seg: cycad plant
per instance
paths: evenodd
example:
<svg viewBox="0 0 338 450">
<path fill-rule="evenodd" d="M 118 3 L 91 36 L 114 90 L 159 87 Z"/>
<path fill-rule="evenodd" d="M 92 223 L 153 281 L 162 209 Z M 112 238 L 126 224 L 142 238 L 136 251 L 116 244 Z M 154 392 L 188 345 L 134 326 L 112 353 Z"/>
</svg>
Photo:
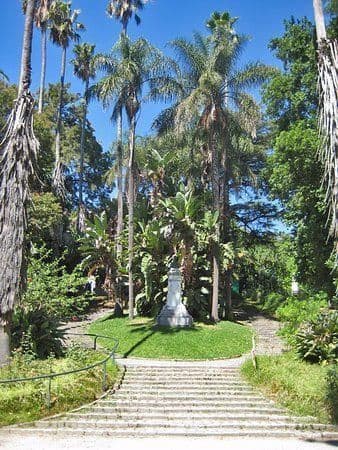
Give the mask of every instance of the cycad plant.
<svg viewBox="0 0 338 450">
<path fill-rule="evenodd" d="M 74 47 L 74 53 L 75 57 L 72 61 L 74 68 L 74 73 L 85 85 L 83 97 L 83 112 L 81 124 L 80 155 L 79 180 L 78 206 L 77 219 L 77 231 L 83 231 L 85 223 L 84 222 L 85 214 L 83 198 L 84 165 L 85 137 L 87 114 L 88 110 L 89 92 L 89 86 L 90 80 L 95 78 L 96 73 L 94 61 L 94 56 L 95 46 L 87 43 L 79 44 Z"/>
<path fill-rule="evenodd" d="M 65 199 L 66 193 L 65 189 L 61 149 L 61 132 L 64 90 L 67 53 L 67 49 L 72 41 L 78 42 L 80 38 L 78 31 L 84 29 L 83 25 L 77 21 L 80 10 L 71 11 L 71 2 L 66 3 L 58 0 L 52 3 L 49 13 L 50 25 L 50 34 L 52 42 L 62 49 L 60 88 L 59 101 L 57 117 L 55 144 L 55 163 L 53 177 L 53 187 L 58 197 Z"/>
</svg>

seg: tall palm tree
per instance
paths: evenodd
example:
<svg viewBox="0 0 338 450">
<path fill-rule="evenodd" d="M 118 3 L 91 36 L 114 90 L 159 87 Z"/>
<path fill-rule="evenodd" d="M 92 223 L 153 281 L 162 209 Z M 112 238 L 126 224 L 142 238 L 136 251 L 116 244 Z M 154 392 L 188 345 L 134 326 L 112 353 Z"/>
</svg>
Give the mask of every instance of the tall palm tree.
<svg viewBox="0 0 338 450">
<path fill-rule="evenodd" d="M 149 100 L 166 100 L 171 97 L 171 89 L 173 81 L 170 75 L 170 61 L 164 58 L 161 52 L 152 46 L 144 39 L 139 39 L 134 42 L 122 34 L 117 44 L 113 47 L 112 54 L 105 57 L 101 55 L 98 59 L 101 68 L 105 69 L 107 75 L 97 83 L 95 88 L 96 94 L 105 104 L 114 103 L 113 118 L 117 110 L 122 107 L 125 109 L 129 125 L 129 132 L 128 145 L 129 149 L 128 166 L 128 267 L 129 292 L 129 317 L 133 319 L 134 313 L 133 257 L 134 227 L 134 205 L 136 192 L 135 179 L 135 139 L 137 120 L 142 101 Z M 142 94 L 147 86 L 148 90 L 147 96 L 143 99 Z"/>
<path fill-rule="evenodd" d="M 34 100 L 29 90 L 31 82 L 31 57 L 35 4 L 35 0 L 27 0 L 25 7 L 25 20 L 20 79 L 17 99 L 7 124 L 4 138 L 0 145 L 0 252 L 2 261 L 0 267 L 0 364 L 9 356 L 9 337 L 11 314 L 14 306 L 19 297 L 25 276 L 24 269 L 25 232 L 27 225 L 27 204 L 29 200 L 29 179 L 33 175 L 35 161 L 39 145 L 34 135 L 33 128 L 33 112 Z"/>
<path fill-rule="evenodd" d="M 75 59 L 71 60 L 74 67 L 74 73 L 85 85 L 83 98 L 84 102 L 83 107 L 83 112 L 81 128 L 80 151 L 79 185 L 78 211 L 77 218 L 77 227 L 78 231 L 83 231 L 85 226 L 84 219 L 85 216 L 84 211 L 83 194 L 84 160 L 85 133 L 89 96 L 89 86 L 90 80 L 95 78 L 96 72 L 94 61 L 94 56 L 95 46 L 87 43 L 79 44 L 74 47 Z"/>
<path fill-rule="evenodd" d="M 122 248 L 120 241 L 120 237 L 123 229 L 123 148 L 122 137 L 123 133 L 122 112 L 122 105 L 116 109 L 117 139 L 117 189 L 118 193 L 117 200 L 117 216 L 116 239 L 116 249 L 118 258 L 121 256 Z M 129 22 L 133 15 L 137 24 L 140 24 L 140 18 L 137 13 L 137 11 L 142 10 L 147 0 L 109 0 L 107 7 L 107 12 L 110 17 L 113 17 L 122 23 L 122 34 L 126 36 Z"/>
<path fill-rule="evenodd" d="M 35 22 L 36 26 L 40 29 L 41 33 L 41 65 L 40 84 L 38 106 L 38 112 L 42 114 L 43 107 L 45 84 L 46 73 L 47 55 L 47 33 L 49 14 L 49 9 L 53 0 L 39 0 L 38 3 L 35 14 Z"/>
<path fill-rule="evenodd" d="M 239 122 L 241 109 L 246 111 L 246 124 L 243 130 L 243 124 L 239 124 L 242 131 L 254 131 L 258 108 L 252 97 L 245 92 L 246 88 L 256 86 L 263 82 L 270 73 L 271 69 L 259 63 L 248 64 L 241 70 L 237 69 L 238 58 L 247 37 L 230 34 L 232 22 L 228 20 L 225 27 L 220 24 L 208 22 L 212 33 L 208 38 L 196 33 L 192 42 L 182 39 L 176 39 L 172 44 L 181 64 L 181 78 L 183 95 L 176 108 L 173 115 L 176 128 L 180 132 L 196 127 L 202 133 L 207 149 L 207 158 L 210 162 L 210 181 L 213 200 L 213 209 L 221 217 L 223 210 L 222 202 L 229 203 L 229 173 L 230 167 L 226 167 L 228 159 L 224 143 L 228 144 L 231 140 L 231 134 L 234 128 L 233 123 Z M 220 270 L 219 252 L 220 236 L 220 225 L 216 229 L 212 268 L 213 288 L 211 306 L 211 320 L 218 321 L 219 280 Z M 227 171 L 226 177 L 221 173 Z M 221 194 L 224 188 L 226 193 Z M 222 186 L 225 181 L 226 185 Z"/>
<path fill-rule="evenodd" d="M 141 20 L 137 12 L 143 9 L 148 0 L 109 0 L 108 4 L 107 9 L 108 14 L 112 17 L 114 17 L 121 22 L 122 26 L 122 34 L 126 35 L 128 23 L 133 16 L 137 25 L 140 25 Z"/>
<path fill-rule="evenodd" d="M 323 141 L 321 154 L 325 167 L 325 178 L 327 182 L 326 200 L 330 208 L 331 220 L 330 234 L 332 235 L 335 241 L 335 250 L 336 264 L 338 260 L 338 44 L 337 39 L 327 37 L 322 2 L 321 0 L 313 0 L 317 35 L 318 51 L 318 81 L 320 101 L 319 104 L 319 126 Z"/>
<path fill-rule="evenodd" d="M 62 49 L 60 88 L 59 102 L 57 116 L 55 144 L 55 163 L 53 177 L 53 186 L 56 193 L 63 200 L 66 194 L 65 190 L 63 168 L 61 150 L 61 131 L 64 89 L 66 68 L 67 50 L 71 42 L 78 42 L 80 38 L 78 31 L 84 29 L 83 24 L 76 22 L 81 10 L 77 10 L 71 11 L 71 2 L 65 3 L 59 0 L 55 0 L 52 4 L 49 11 L 50 25 L 50 34 L 52 42 Z"/>
</svg>

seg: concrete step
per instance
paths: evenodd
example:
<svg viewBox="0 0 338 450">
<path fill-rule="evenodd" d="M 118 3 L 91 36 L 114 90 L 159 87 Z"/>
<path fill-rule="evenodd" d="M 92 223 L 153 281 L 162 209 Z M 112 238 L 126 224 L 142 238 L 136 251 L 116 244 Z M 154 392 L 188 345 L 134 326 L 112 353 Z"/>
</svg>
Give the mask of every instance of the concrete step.
<svg viewBox="0 0 338 450">
<path fill-rule="evenodd" d="M 29 435 L 42 435 L 79 436 L 94 436 L 131 437 L 201 437 L 217 437 L 224 438 L 228 437 L 273 438 L 300 438 L 310 440 L 326 441 L 338 439 L 338 433 L 320 432 L 302 432 L 295 430 L 275 430 L 267 428 L 258 430 L 250 429 L 244 429 L 237 427 L 230 430 L 214 429 L 201 430 L 198 428 L 194 429 L 178 428 L 168 428 L 164 429 L 148 428 L 121 428 L 117 430 L 108 428 L 89 429 L 85 428 L 53 428 L 51 429 L 38 427 L 32 428 L 11 429 L 9 433 L 20 434 L 24 436 Z"/>
<path fill-rule="evenodd" d="M 235 391 L 207 393 L 207 392 L 184 391 L 175 393 L 171 390 L 155 391 L 150 392 L 148 391 L 133 392 L 133 391 L 128 392 L 120 390 L 114 396 L 116 400 L 129 400 L 133 399 L 135 401 L 140 400 L 144 401 L 148 400 L 150 401 L 156 399 L 165 402 L 173 400 L 182 401 L 184 400 L 207 401 L 211 402 L 216 400 L 224 400 L 222 401 L 238 399 L 239 400 L 246 400 L 252 403 L 264 399 L 261 395 L 241 393 Z"/>
<path fill-rule="evenodd" d="M 201 413 L 191 412 L 173 412 L 163 411 L 162 413 L 150 411 L 151 412 L 122 412 L 116 411 L 111 413 L 97 412 L 94 410 L 83 412 L 68 413 L 66 418 L 72 420 L 83 420 L 94 421 L 101 420 L 112 421 L 120 419 L 127 420 L 134 420 L 138 421 L 147 420 L 162 420 L 171 421 L 184 420 L 182 421 L 190 420 L 194 422 L 201 421 L 212 421 L 213 426 L 215 422 L 226 422 L 230 420 L 238 422 L 247 421 L 263 421 L 265 422 L 271 420 L 271 415 L 262 413 L 246 413 L 246 414 L 238 412 L 235 414 L 228 413 L 228 412 L 221 414 L 217 411 L 212 414 L 200 412 Z M 278 423 L 295 423 L 299 422 L 299 418 L 285 415 L 274 414 L 273 421 L 278 421 Z M 302 418 L 302 422 L 309 423 L 310 419 Z"/>
<path fill-rule="evenodd" d="M 209 420 L 201 420 L 193 421 L 188 419 L 184 420 L 162 420 L 156 419 L 126 420 L 120 419 L 108 421 L 109 420 L 89 420 L 85 419 L 79 420 L 62 420 L 45 420 L 39 422 L 39 428 L 84 428 L 88 429 L 105 428 L 115 429 L 124 428 L 138 429 L 141 428 L 154 428 L 159 429 L 167 428 L 196 429 L 208 431 L 208 429 L 214 430 L 221 428 L 223 431 L 235 428 L 243 430 L 295 430 L 327 431 L 332 432 L 332 428 L 328 426 L 315 424 L 305 424 L 301 422 L 295 423 L 291 423 L 275 421 L 268 421 L 248 420 L 239 424 L 235 420 L 213 421 L 211 424 Z"/>
<path fill-rule="evenodd" d="M 125 384 L 123 383 L 117 392 L 134 393 L 151 392 L 182 393 L 195 394 L 203 393 L 214 394 L 216 395 L 220 393 L 245 393 L 249 394 L 255 392 L 250 386 L 246 385 L 228 385 L 222 386 L 214 385 L 216 386 L 200 385 L 192 385 L 182 386 L 180 385 L 176 386 L 154 385 L 142 386 L 144 385 Z"/>
<path fill-rule="evenodd" d="M 202 406 L 206 408 L 216 408 L 223 407 L 225 408 L 234 406 L 239 407 L 243 407 L 254 406 L 252 407 L 268 406 L 271 408 L 274 404 L 270 401 L 262 398 L 253 400 L 249 399 L 235 399 L 237 398 L 210 400 L 189 398 L 191 399 L 177 398 L 178 399 L 173 398 L 165 402 L 166 406 L 174 408 L 179 406 L 184 407 L 189 407 L 187 406 L 195 407 Z M 153 407 L 159 404 L 159 399 L 157 397 L 150 399 L 138 399 L 137 404 L 134 399 L 130 399 L 120 398 L 113 401 L 106 400 L 99 403 L 103 406 L 117 407 L 134 406 L 146 406 Z M 160 403 L 161 407 L 163 402 Z"/>
<path fill-rule="evenodd" d="M 194 386 L 195 385 L 208 385 L 213 386 L 236 385 L 242 385 L 249 386 L 246 382 L 242 380 L 238 377 L 234 377 L 230 379 L 203 379 L 199 378 L 193 379 L 194 378 L 186 379 L 157 378 L 145 377 L 141 379 L 137 378 L 125 377 L 123 380 L 123 384 L 131 384 L 148 386 L 149 385 L 160 385 L 177 386 L 178 384 Z"/>
<path fill-rule="evenodd" d="M 90 413 L 90 411 L 105 414 L 115 413 L 120 414 L 173 414 L 177 413 L 188 414 L 205 414 L 234 415 L 246 414 L 251 415 L 268 415 L 269 417 L 281 414 L 285 414 L 284 410 L 276 408 L 272 408 L 271 405 L 265 406 L 245 406 L 241 405 L 237 406 L 235 405 L 223 407 L 210 407 L 202 405 L 198 406 L 191 405 L 183 406 L 178 405 L 174 407 L 166 406 L 168 405 L 157 404 L 153 406 L 144 405 L 144 406 L 131 404 L 130 406 L 126 405 L 116 406 L 96 406 L 89 410 L 85 409 Z"/>
</svg>

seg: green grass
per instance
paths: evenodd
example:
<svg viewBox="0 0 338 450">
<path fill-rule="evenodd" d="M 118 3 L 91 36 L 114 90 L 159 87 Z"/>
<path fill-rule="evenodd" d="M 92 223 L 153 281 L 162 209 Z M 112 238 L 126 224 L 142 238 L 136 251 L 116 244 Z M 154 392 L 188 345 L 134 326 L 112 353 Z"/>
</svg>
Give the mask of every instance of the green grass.
<svg viewBox="0 0 338 450">
<path fill-rule="evenodd" d="M 0 385 L 0 425 L 6 425 L 23 422 L 28 422 L 69 410 L 94 400 L 102 395 L 102 366 L 88 371 L 56 378 L 52 381 L 51 398 L 51 409 L 47 408 L 46 404 L 47 380 L 22 383 Z M 66 357 L 58 359 L 52 358 L 45 360 L 32 360 L 19 354 L 12 359 L 11 364 L 0 369 L 0 379 L 9 379 L 23 377 L 29 377 L 52 372 L 61 372 L 83 367 L 105 358 L 106 354 L 77 348 L 73 348 Z M 107 375 L 108 386 L 112 386 L 118 374 L 117 366 L 108 362 L 107 369 Z"/>
<path fill-rule="evenodd" d="M 242 372 L 244 376 L 251 384 L 260 388 L 264 393 L 273 398 L 282 406 L 284 406 L 297 415 L 307 415 L 316 417 L 320 421 L 328 423 L 333 422 L 337 422 L 338 402 L 338 370 L 331 378 L 331 385 L 328 381 L 328 377 L 329 367 L 311 364 L 298 360 L 293 353 L 286 353 L 279 356 L 260 356 L 257 358 L 258 366 L 258 372 L 254 369 L 250 359 L 242 367 Z"/>
<path fill-rule="evenodd" d="M 156 327 L 152 319 L 144 318 L 138 318 L 131 321 L 127 318 L 111 318 L 107 317 L 95 322 L 90 326 L 90 332 L 114 337 L 119 340 L 119 346 L 117 352 L 125 357 L 141 357 L 146 358 L 191 360 L 229 358 L 238 356 L 250 350 L 252 331 L 247 327 L 230 322 L 221 322 L 216 325 L 209 325 L 196 322 L 192 328 L 178 328 Z M 101 344 L 106 345 L 103 339 Z"/>
</svg>

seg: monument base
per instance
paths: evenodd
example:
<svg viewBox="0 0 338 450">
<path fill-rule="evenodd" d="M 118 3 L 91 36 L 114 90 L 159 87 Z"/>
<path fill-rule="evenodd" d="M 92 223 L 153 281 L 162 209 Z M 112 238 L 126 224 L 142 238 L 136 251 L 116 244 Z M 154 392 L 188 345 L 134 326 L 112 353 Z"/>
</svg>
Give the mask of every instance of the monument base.
<svg viewBox="0 0 338 450">
<path fill-rule="evenodd" d="M 171 308 L 166 304 L 162 309 L 160 313 L 157 318 L 157 325 L 161 326 L 178 327 L 188 327 L 192 326 L 193 320 L 191 316 L 187 311 L 185 306 L 181 303 L 175 308 Z"/>
</svg>

